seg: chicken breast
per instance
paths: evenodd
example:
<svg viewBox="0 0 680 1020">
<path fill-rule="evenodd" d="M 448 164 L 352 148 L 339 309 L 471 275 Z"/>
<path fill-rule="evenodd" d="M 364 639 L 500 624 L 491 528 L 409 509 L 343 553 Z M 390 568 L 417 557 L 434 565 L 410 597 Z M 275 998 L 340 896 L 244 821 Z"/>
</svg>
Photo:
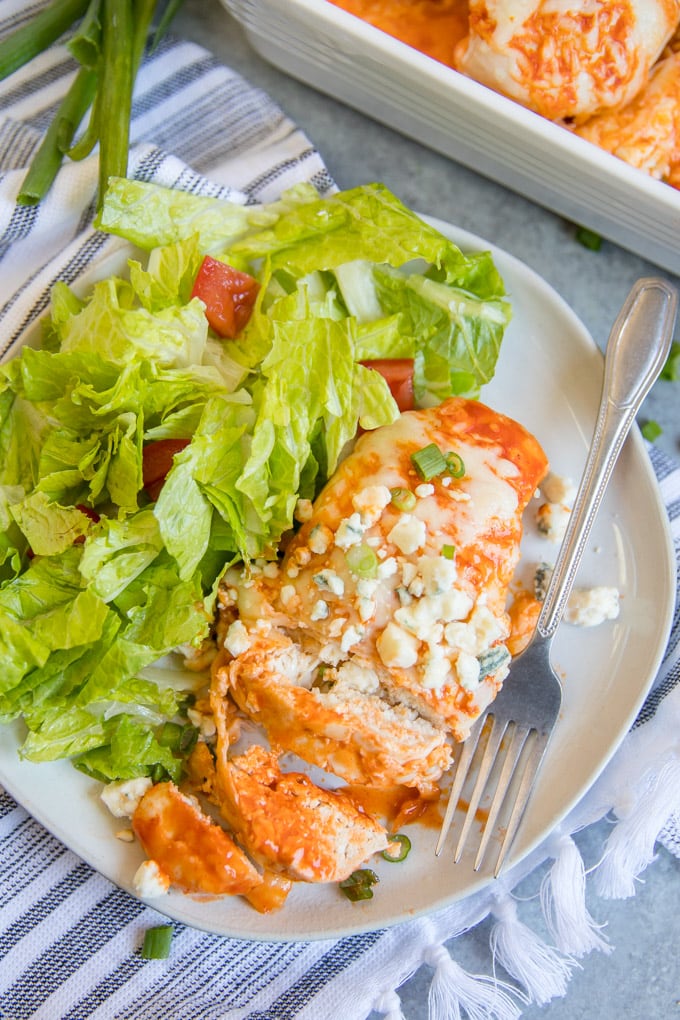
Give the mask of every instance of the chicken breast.
<svg viewBox="0 0 680 1020">
<path fill-rule="evenodd" d="M 230 692 L 243 711 L 267 730 L 273 742 L 353 783 L 431 787 L 450 762 L 449 738 L 464 739 L 472 723 L 494 697 L 508 669 L 506 596 L 519 555 L 523 511 L 548 467 L 539 443 L 519 424 L 476 401 L 454 398 L 434 408 L 404 414 L 393 424 L 363 436 L 316 501 L 313 512 L 288 547 L 280 568 L 271 566 L 227 578 L 223 599 L 226 614 L 238 613 L 224 640 L 232 659 L 215 671 L 214 697 Z M 439 471 L 423 480 L 421 462 L 428 453 L 439 459 Z"/>
<path fill-rule="evenodd" d="M 680 9 L 677 0 L 588 0 L 582 3 L 564 0 L 469 0 L 469 35 L 455 50 L 454 65 L 458 70 L 550 119 L 581 119 L 606 110 L 619 109 L 636 96 L 646 83 L 651 69 L 680 20 Z"/>
<path fill-rule="evenodd" d="M 277 754 L 258 745 L 252 745 L 245 753 L 228 760 L 225 754 L 218 761 L 218 778 L 222 789 L 221 810 L 239 841 L 257 862 L 294 880 L 310 882 L 338 882 L 346 878 L 373 854 L 385 849 L 389 842 L 384 827 L 359 809 L 344 791 L 330 791 L 316 786 L 305 773 L 281 771 Z"/>
<path fill-rule="evenodd" d="M 204 813 L 196 799 L 185 795 L 171 782 L 154 784 L 145 794 L 136 809 L 132 821 L 133 830 L 150 859 L 154 860 L 163 872 L 168 875 L 172 884 L 184 892 L 216 895 L 248 893 L 262 883 L 262 876 L 225 830 Z"/>
<path fill-rule="evenodd" d="M 353 784 L 387 786 L 398 784 L 429 790 L 453 760 L 445 733 L 406 704 L 391 704 L 380 685 L 376 670 L 347 662 L 334 668 L 309 655 L 283 630 L 273 629 L 263 634 L 255 627 L 250 646 L 232 662 L 216 670 L 212 693 L 217 703 L 231 694 L 244 713 L 265 729 L 271 742 Z"/>
</svg>

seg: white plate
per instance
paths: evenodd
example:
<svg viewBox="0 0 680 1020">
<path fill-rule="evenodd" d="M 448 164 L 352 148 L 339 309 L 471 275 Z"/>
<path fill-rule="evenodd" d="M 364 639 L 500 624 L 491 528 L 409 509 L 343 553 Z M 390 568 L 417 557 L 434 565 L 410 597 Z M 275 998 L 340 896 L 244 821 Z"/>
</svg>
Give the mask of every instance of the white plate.
<svg viewBox="0 0 680 1020">
<path fill-rule="evenodd" d="M 640 435 L 635 429 L 624 447 L 582 563 L 577 584 L 615 584 L 623 595 L 620 619 L 586 631 L 562 625 L 555 639 L 554 658 L 564 679 L 564 708 L 510 864 L 527 855 L 580 799 L 601 772 L 630 727 L 658 668 L 670 628 L 675 588 L 674 559 L 665 510 Z M 557 473 L 579 479 L 598 405 L 603 359 L 588 333 L 573 312 L 543 280 L 517 260 L 476 237 L 438 221 L 431 221 L 466 251 L 491 248 L 513 304 L 513 319 L 504 339 L 496 376 L 483 392 L 482 400 L 523 422 L 540 439 Z M 390 925 L 439 908 L 482 887 L 490 880 L 488 871 L 473 873 L 471 855 L 455 866 L 444 856 L 434 860 L 435 830 L 411 825 L 412 852 L 403 864 L 375 863 L 380 879 L 373 900 L 352 904 L 333 886 L 295 886 L 283 910 L 270 916 L 257 914 L 241 897 L 204 901 L 175 893 L 153 901 L 153 906 L 178 921 L 217 933 L 251 939 L 291 940 L 329 938 Z M 121 825 L 99 803 L 99 786 L 65 762 L 39 765 L 18 761 L 20 726 L 0 727 L 0 780 L 10 793 L 57 838 L 108 878 L 128 891 L 142 853 L 139 846 L 121 843 L 113 835 Z M 525 562 L 548 559 L 555 551 L 526 528 Z M 123 253 L 121 249 L 104 259 L 106 273 L 115 271 Z"/>
</svg>

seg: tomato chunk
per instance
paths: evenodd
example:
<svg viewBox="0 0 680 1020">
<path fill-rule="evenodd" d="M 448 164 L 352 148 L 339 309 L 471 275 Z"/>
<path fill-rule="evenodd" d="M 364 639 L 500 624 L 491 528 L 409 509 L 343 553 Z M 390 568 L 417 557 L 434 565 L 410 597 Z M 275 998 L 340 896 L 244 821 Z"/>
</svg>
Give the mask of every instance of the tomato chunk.
<svg viewBox="0 0 680 1020">
<path fill-rule="evenodd" d="M 246 325 L 250 318 L 259 288 L 259 282 L 248 274 L 240 271 L 210 256 L 205 256 L 195 280 L 191 295 L 203 301 L 206 307 L 206 316 L 210 325 L 221 337 L 233 339 Z"/>
<path fill-rule="evenodd" d="M 99 522 L 100 516 L 94 509 L 87 506 L 83 504 L 76 504 L 75 508 L 77 509 L 95 523 Z"/>
<path fill-rule="evenodd" d="M 83 504 L 76 504 L 75 508 L 96 524 L 101 519 L 99 514 L 93 509 Z M 74 540 L 74 544 L 84 544 L 85 540 L 85 535 L 80 535 Z"/>
<path fill-rule="evenodd" d="M 383 359 L 365 360 L 360 363 L 379 372 L 387 383 L 400 411 L 412 410 L 415 406 L 414 389 L 414 358 L 387 358 Z"/>
<path fill-rule="evenodd" d="M 164 439 L 149 443 L 144 446 L 142 456 L 142 468 L 143 486 L 149 498 L 155 501 L 158 496 L 169 471 L 173 465 L 174 456 L 188 445 L 191 440 L 185 439 Z"/>
</svg>

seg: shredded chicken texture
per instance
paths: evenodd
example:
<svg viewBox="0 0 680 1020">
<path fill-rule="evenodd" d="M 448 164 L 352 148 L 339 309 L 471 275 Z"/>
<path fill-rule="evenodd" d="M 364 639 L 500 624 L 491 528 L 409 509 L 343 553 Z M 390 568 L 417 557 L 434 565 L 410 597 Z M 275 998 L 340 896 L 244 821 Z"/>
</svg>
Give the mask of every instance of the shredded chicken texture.
<svg viewBox="0 0 680 1020">
<path fill-rule="evenodd" d="M 299 652 L 296 642 L 285 633 L 274 631 L 266 635 L 255 635 L 251 646 L 232 663 L 218 671 L 213 690 L 216 698 L 233 697 L 247 716 L 262 726 L 274 743 L 353 784 L 385 786 L 399 784 L 429 790 L 451 763 L 451 751 L 444 731 L 434 726 L 405 705 L 391 705 L 381 694 L 376 682 L 374 695 L 349 684 L 339 685 L 334 692 L 304 685 L 304 673 L 284 672 L 284 666 L 297 659 Z M 329 684 L 336 675 L 329 672 Z"/>
<path fill-rule="evenodd" d="M 566 0 L 469 0 L 469 35 L 458 47 L 454 61 L 456 67 L 465 74 L 551 119 L 582 118 L 607 110 L 620 108 L 636 96 L 646 83 L 651 69 L 676 28 L 680 15 L 677 0 L 588 0 L 584 4 Z"/>
</svg>

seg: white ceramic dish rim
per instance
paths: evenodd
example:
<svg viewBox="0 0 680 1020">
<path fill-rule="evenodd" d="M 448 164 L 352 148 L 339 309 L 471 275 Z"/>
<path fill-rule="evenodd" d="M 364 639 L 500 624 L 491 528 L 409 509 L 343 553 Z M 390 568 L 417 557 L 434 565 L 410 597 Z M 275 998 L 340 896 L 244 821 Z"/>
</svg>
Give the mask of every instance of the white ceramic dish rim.
<svg viewBox="0 0 680 1020">
<path fill-rule="evenodd" d="M 278 0 L 281 9 L 278 15 L 285 21 L 285 6 L 297 11 L 311 28 L 318 20 L 331 32 L 339 27 L 383 57 L 388 68 L 398 69 L 400 65 L 421 75 L 433 86 L 443 92 L 458 93 L 471 103 L 529 133 L 559 150 L 567 163 L 577 162 L 597 173 L 604 173 L 623 185 L 640 191 L 673 212 L 680 213 L 680 192 L 527 108 L 410 46 L 373 25 L 325 0 Z M 224 6 L 246 26 L 250 26 L 252 18 L 240 0 L 221 0 Z M 342 48 L 342 39 L 336 38 L 336 44 Z M 245 7 L 256 7 L 258 0 Z"/>
</svg>

